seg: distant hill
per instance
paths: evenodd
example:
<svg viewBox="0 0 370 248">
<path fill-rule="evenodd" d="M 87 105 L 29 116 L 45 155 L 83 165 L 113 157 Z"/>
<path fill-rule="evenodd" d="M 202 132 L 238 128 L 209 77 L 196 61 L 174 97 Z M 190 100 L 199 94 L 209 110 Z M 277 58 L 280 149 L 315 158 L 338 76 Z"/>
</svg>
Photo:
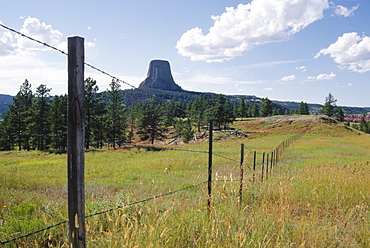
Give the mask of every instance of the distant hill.
<svg viewBox="0 0 370 248">
<path fill-rule="evenodd" d="M 1 94 L 0 95 L 0 120 L 2 119 L 4 114 L 5 114 L 8 109 L 9 105 L 13 104 L 12 103 L 12 99 L 13 97 L 9 95 Z"/>
<path fill-rule="evenodd" d="M 164 90 L 147 87 L 142 87 L 139 89 L 133 89 L 123 90 L 124 95 L 126 99 L 126 104 L 127 108 L 136 102 L 143 101 L 151 99 L 154 94 L 158 100 L 170 100 L 186 102 L 192 101 L 200 95 L 203 94 L 210 98 L 218 94 L 206 92 L 200 92 L 181 90 L 183 91 L 176 91 Z M 241 97 L 245 99 L 246 104 L 250 104 L 255 103 L 258 105 L 260 104 L 263 98 L 258 97 L 253 95 L 225 95 L 228 100 L 232 103 L 238 102 Z M 300 102 L 282 101 L 273 101 L 273 108 L 279 108 L 283 114 L 285 110 L 298 109 Z M 13 96 L 2 94 L 0 94 L 0 120 L 8 109 L 8 106 L 12 104 L 12 100 Z M 342 106 L 345 115 L 364 114 L 370 112 L 370 107 L 348 107 Z M 321 114 L 322 105 L 318 104 L 312 104 L 308 103 L 311 114 Z"/>
<path fill-rule="evenodd" d="M 138 89 L 123 90 L 126 100 L 126 105 L 129 106 L 136 102 L 151 99 L 154 94 L 158 100 L 170 100 L 186 102 L 193 100 L 202 94 L 206 94 L 209 98 L 218 94 L 206 92 L 182 91 L 176 91 L 164 90 L 147 87 L 142 87 Z M 252 95 L 225 95 L 228 100 L 233 104 L 239 101 L 240 97 L 245 99 L 246 104 L 250 104 L 255 103 L 259 105 L 263 99 L 259 97 Z M 284 101 L 280 101 L 272 100 L 273 107 L 280 109 L 283 114 L 285 110 L 298 109 L 300 102 Z M 370 107 L 351 107 L 341 106 L 343 109 L 345 115 L 360 114 L 365 114 L 370 112 Z M 311 114 L 321 114 L 321 110 L 323 105 L 319 104 L 312 104 L 308 103 Z"/>
</svg>

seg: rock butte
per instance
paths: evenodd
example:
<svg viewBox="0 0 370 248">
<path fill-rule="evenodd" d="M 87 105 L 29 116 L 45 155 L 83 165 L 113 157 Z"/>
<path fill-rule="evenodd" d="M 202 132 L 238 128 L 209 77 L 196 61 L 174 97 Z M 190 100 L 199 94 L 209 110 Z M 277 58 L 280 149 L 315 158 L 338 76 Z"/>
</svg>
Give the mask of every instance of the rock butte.
<svg viewBox="0 0 370 248">
<path fill-rule="evenodd" d="M 168 61 L 162 60 L 152 60 L 149 65 L 148 74 L 147 72 L 147 77 L 139 86 L 139 88 L 152 88 L 164 90 L 177 91 L 183 91 L 181 87 L 175 83 L 171 73 L 170 65 Z"/>
</svg>

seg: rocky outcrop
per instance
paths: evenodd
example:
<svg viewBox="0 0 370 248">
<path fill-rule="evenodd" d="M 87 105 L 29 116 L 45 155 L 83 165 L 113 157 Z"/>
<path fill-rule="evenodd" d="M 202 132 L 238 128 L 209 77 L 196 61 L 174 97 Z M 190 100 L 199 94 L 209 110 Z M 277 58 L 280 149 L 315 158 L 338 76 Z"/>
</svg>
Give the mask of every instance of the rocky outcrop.
<svg viewBox="0 0 370 248">
<path fill-rule="evenodd" d="M 181 87 L 175 83 L 171 73 L 170 65 L 168 61 L 162 60 L 152 60 L 149 65 L 148 74 L 147 72 L 147 77 L 139 86 L 139 88 L 152 88 L 164 90 L 177 91 L 183 91 Z"/>
</svg>

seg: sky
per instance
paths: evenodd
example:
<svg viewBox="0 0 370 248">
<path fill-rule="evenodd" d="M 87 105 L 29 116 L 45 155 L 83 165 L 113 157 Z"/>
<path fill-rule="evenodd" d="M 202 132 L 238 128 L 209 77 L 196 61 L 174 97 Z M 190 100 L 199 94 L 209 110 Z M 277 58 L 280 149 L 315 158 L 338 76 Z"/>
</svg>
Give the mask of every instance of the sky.
<svg viewBox="0 0 370 248">
<path fill-rule="evenodd" d="M 0 23 L 34 38 L 67 52 L 67 37 L 79 36 L 85 38 L 85 61 L 90 64 L 136 87 L 146 78 L 150 60 L 161 59 L 169 61 L 175 82 L 185 90 L 203 92 L 211 92 L 232 95 L 251 95 L 272 100 L 291 101 L 323 104 L 330 92 L 337 101 L 338 106 L 370 107 L 370 0 L 216 0 L 155 0 L 125 0 L 85 1 L 65 0 L 3 1 L 0 10 Z M 51 96 L 67 93 L 67 56 L 0 27 L 0 94 L 15 95 L 26 78 L 30 82 L 34 92 L 39 85 L 44 84 L 51 89 Z M 101 92 L 108 89 L 111 78 L 87 67 L 84 76 L 95 79 Z M 132 88 L 124 83 L 122 89 Z"/>
</svg>

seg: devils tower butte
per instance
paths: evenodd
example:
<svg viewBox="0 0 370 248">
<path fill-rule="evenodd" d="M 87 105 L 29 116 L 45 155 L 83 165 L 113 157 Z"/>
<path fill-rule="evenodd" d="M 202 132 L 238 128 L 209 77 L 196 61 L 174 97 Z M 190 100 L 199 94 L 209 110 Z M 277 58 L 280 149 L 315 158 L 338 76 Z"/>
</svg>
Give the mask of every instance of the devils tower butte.
<svg viewBox="0 0 370 248">
<path fill-rule="evenodd" d="M 177 91 L 183 91 L 181 87 L 175 83 L 171 73 L 170 65 L 168 61 L 162 60 L 152 60 L 149 65 L 148 74 L 147 72 L 147 77 L 139 86 L 139 88 L 152 88 L 164 90 Z"/>
</svg>

